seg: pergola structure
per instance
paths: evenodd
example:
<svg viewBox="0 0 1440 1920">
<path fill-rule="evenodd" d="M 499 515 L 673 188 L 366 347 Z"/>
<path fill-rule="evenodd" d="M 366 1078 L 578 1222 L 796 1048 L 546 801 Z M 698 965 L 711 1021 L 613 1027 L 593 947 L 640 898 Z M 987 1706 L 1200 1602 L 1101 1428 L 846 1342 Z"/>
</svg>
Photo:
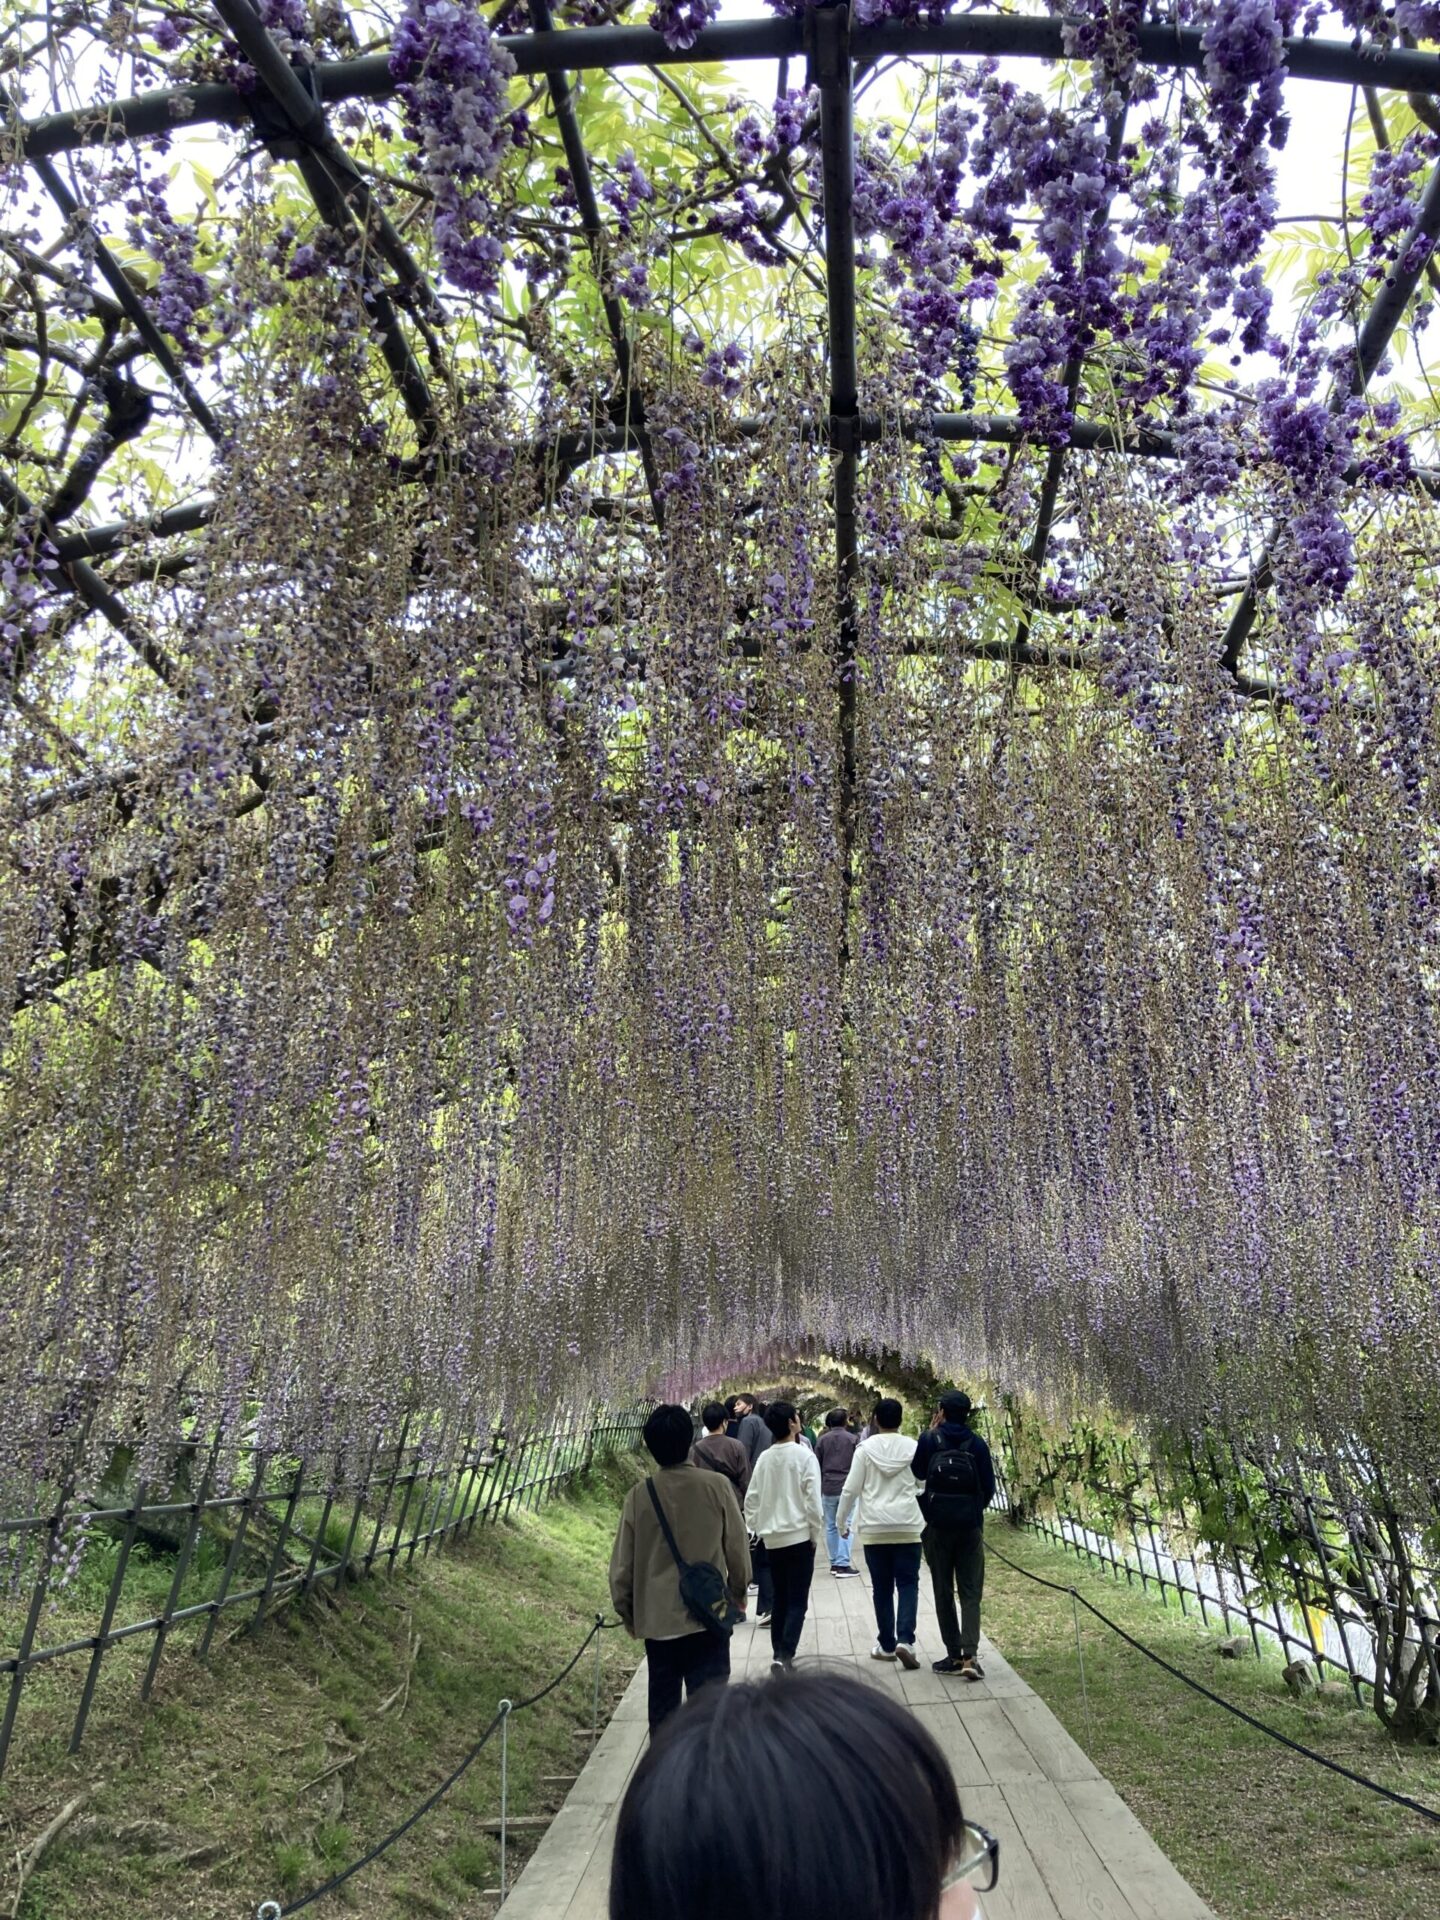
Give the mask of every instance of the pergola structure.
<svg viewBox="0 0 1440 1920">
<path fill-rule="evenodd" d="M 1396 339 L 1440 280 L 1440 57 L 1407 42 L 1428 20 L 1346 17 L 1355 41 L 1317 36 L 1273 0 L 1200 0 L 1163 24 L 1134 9 L 877 17 L 826 4 L 756 20 L 555 26 L 547 0 L 487 24 L 464 0 L 410 0 L 402 29 L 473 63 L 417 107 L 429 69 L 394 43 L 336 58 L 299 49 L 300 0 L 212 0 L 201 67 L 181 84 L 9 121 L 17 200 L 38 184 L 48 210 L 7 248 L 10 362 L 37 370 L 12 422 L 0 499 L 14 532 L 5 686 L 17 910 L 1 976 L 21 1036 L 7 1062 L 13 1176 L 45 1408 L 188 1394 L 221 1427 L 264 1398 L 286 1443 L 351 1443 L 348 1392 L 389 1417 L 581 1373 L 602 1393 L 811 1338 L 917 1350 L 941 1328 L 1057 1391 L 1105 1392 L 1145 1416 L 1222 1417 L 1241 1445 L 1318 1422 L 1337 1483 L 1351 1435 L 1423 1506 L 1440 1228 L 1432 503 L 1434 410 L 1374 393 Z M 628 237 L 651 188 L 613 125 L 597 161 L 576 76 L 645 69 L 742 213 L 673 190 L 665 247 L 736 238 L 823 304 L 823 342 L 771 339 L 746 379 L 653 307 Z M 235 242 L 245 294 L 216 321 L 209 365 L 187 340 L 185 235 L 136 173 L 131 250 L 93 221 L 83 199 L 114 156 L 212 127 L 243 129 L 304 187 Z M 1363 99 L 1372 154 L 1363 225 L 1350 207 L 1288 340 L 1261 324 L 1267 165 L 1286 77 Z M 84 751 L 32 686 L 91 694 L 104 675 L 56 669 L 56 637 L 104 625 L 166 700 L 164 745 L 148 755 L 123 698 L 104 754 Z M 543 299 L 477 216 L 529 77 L 560 156 L 551 199 L 507 202 L 496 226 L 563 263 Z M 777 111 L 746 172 L 673 73 L 778 61 Z M 902 59 L 980 79 L 932 98 L 934 132 L 889 126 L 891 173 L 856 120 L 856 93 Z M 178 499 L 174 472 L 125 469 L 155 401 L 134 370 L 151 362 L 215 475 L 210 491 Z M 1254 169 L 1235 193 L 1240 240 L 1184 230 L 1185 200 L 1206 160 Z M 1167 172 L 1164 114 L 1143 115 L 1155 75 L 1195 77 L 1201 134 Z M 1050 106 L 983 62 L 1054 62 L 1090 77 Z M 347 110 L 400 97 L 383 164 L 344 139 Z M 57 364 L 75 381 L 58 452 L 25 440 Z M 1206 345 L 1278 363 L 1274 380 L 1205 384 Z M 552 298 L 596 350 L 579 368 L 534 319 Z M 984 280 L 1005 336 L 972 403 Z M 446 338 L 459 286 L 502 346 Z M 82 349 L 47 337 L 46 301 L 100 327 Z M 317 314 L 338 343 L 334 375 L 303 360 Z M 616 455 L 633 459 L 634 491 L 582 479 Z M 369 417 L 362 372 L 383 365 L 390 415 Z M 1003 274 L 1027 222 L 1052 252 Z M 243 578 L 235 555 L 261 522 L 270 543 Z M 962 210 L 946 143 L 980 183 Z M 251 338 L 262 283 L 283 319 Z M 129 512 L 94 506 L 122 469 Z M 1320 1393 L 1359 1354 L 1342 1403 Z M 1202 338 L 1187 300 L 1226 316 Z M 532 362 L 522 406 L 506 353 Z M 1363 1301 L 1336 1276 L 1374 1273 Z"/>
</svg>

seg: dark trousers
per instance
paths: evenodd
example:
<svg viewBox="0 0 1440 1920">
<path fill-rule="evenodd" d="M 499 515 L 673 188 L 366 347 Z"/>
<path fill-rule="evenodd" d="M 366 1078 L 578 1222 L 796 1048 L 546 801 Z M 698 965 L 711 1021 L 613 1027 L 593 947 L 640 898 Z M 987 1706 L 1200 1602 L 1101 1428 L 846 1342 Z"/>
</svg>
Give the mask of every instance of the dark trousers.
<svg viewBox="0 0 1440 1920">
<path fill-rule="evenodd" d="M 929 1566 L 939 1627 L 948 1655 L 954 1659 L 978 1654 L 985 1559 L 982 1527 L 951 1529 L 926 1526 L 922 1538 L 925 1558 Z M 960 1604 L 959 1619 L 956 1610 L 957 1592 Z"/>
<path fill-rule="evenodd" d="M 774 1588 L 774 1600 L 771 1624 L 772 1650 L 774 1657 L 788 1662 L 794 1659 L 808 1609 L 808 1601 L 814 1568 L 815 1550 L 813 1542 L 808 1540 L 791 1546 L 768 1549 L 769 1568 Z"/>
<path fill-rule="evenodd" d="M 920 1542 L 871 1544 L 865 1547 L 865 1557 L 872 1584 L 872 1594 L 879 1642 L 884 1652 L 893 1653 L 898 1642 L 913 1646 L 917 1630 L 921 1549 Z M 898 1621 L 896 1608 L 898 1594 Z"/>
<path fill-rule="evenodd" d="M 648 1674 L 648 1715 L 651 1734 L 681 1706 L 682 1686 L 687 1697 L 693 1697 L 699 1688 L 712 1683 L 724 1683 L 730 1678 L 730 1641 L 703 1629 L 676 1639 L 645 1640 Z"/>
<path fill-rule="evenodd" d="M 757 1585 L 756 1610 L 758 1614 L 774 1614 L 774 1587 L 769 1562 L 769 1557 L 763 1541 L 758 1541 L 752 1550 L 752 1571 Z"/>
</svg>

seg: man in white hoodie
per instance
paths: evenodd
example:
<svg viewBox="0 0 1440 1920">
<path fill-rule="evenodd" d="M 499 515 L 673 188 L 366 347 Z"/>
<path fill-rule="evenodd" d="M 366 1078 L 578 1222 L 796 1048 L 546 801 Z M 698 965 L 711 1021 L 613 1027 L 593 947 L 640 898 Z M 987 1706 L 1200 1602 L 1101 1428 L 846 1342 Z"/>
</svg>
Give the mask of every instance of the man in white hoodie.
<svg viewBox="0 0 1440 1920">
<path fill-rule="evenodd" d="M 898 1660 L 912 1672 L 920 1665 L 915 1652 L 923 1524 L 911 1464 L 917 1442 L 899 1431 L 903 1408 L 898 1400 L 884 1397 L 875 1408 L 870 1436 L 858 1446 L 841 1494 L 835 1523 L 843 1536 L 853 1528 L 861 1534 L 871 1581 L 878 1636 L 871 1657 L 878 1660 Z"/>
<path fill-rule="evenodd" d="M 772 1440 L 756 1459 L 744 1505 L 745 1522 L 751 1533 L 764 1542 L 775 1594 L 771 1619 L 772 1671 L 788 1671 L 793 1665 L 808 1607 L 817 1543 L 824 1529 L 820 1468 L 814 1452 L 799 1443 L 800 1417 L 792 1404 L 776 1400 L 767 1407 L 764 1418 Z"/>
</svg>

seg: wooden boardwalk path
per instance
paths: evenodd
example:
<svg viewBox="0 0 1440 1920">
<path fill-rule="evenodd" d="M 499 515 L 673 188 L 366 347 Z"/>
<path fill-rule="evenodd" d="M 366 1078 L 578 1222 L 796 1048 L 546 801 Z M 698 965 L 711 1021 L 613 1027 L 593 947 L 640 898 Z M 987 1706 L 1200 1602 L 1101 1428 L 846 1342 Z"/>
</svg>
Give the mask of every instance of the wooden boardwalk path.
<svg viewBox="0 0 1440 1920">
<path fill-rule="evenodd" d="M 1215 1920 L 1206 1907 L 1051 1712 L 987 1641 L 981 1648 L 986 1681 L 970 1684 L 932 1674 L 928 1664 L 942 1653 L 923 1569 L 918 1670 L 914 1674 L 869 1658 L 875 1630 L 866 1578 L 838 1581 L 825 1572 L 817 1575 L 799 1658 L 849 1664 L 908 1703 L 949 1757 L 966 1813 L 1001 1839 L 1001 1884 L 982 1899 L 987 1920 Z M 604 1920 L 614 1818 L 629 1778 L 646 1744 L 645 1675 L 643 1665 L 503 1909 L 503 1920 Z M 746 1624 L 735 1632 L 732 1669 L 736 1678 L 769 1678 L 769 1631 Z"/>
</svg>

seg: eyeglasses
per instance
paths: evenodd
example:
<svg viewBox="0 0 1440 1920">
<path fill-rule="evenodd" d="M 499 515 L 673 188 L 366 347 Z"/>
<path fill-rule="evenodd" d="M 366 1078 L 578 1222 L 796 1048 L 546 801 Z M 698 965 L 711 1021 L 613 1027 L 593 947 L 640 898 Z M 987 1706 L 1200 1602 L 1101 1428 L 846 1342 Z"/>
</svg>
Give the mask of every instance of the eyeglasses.
<svg viewBox="0 0 1440 1920">
<path fill-rule="evenodd" d="M 998 1884 L 1000 1845 L 999 1839 L 983 1827 L 968 1821 L 964 1823 L 960 1857 L 943 1878 L 942 1890 L 954 1886 L 978 1873 L 984 1876 L 972 1882 L 978 1891 L 985 1892 L 992 1890 Z"/>
</svg>

